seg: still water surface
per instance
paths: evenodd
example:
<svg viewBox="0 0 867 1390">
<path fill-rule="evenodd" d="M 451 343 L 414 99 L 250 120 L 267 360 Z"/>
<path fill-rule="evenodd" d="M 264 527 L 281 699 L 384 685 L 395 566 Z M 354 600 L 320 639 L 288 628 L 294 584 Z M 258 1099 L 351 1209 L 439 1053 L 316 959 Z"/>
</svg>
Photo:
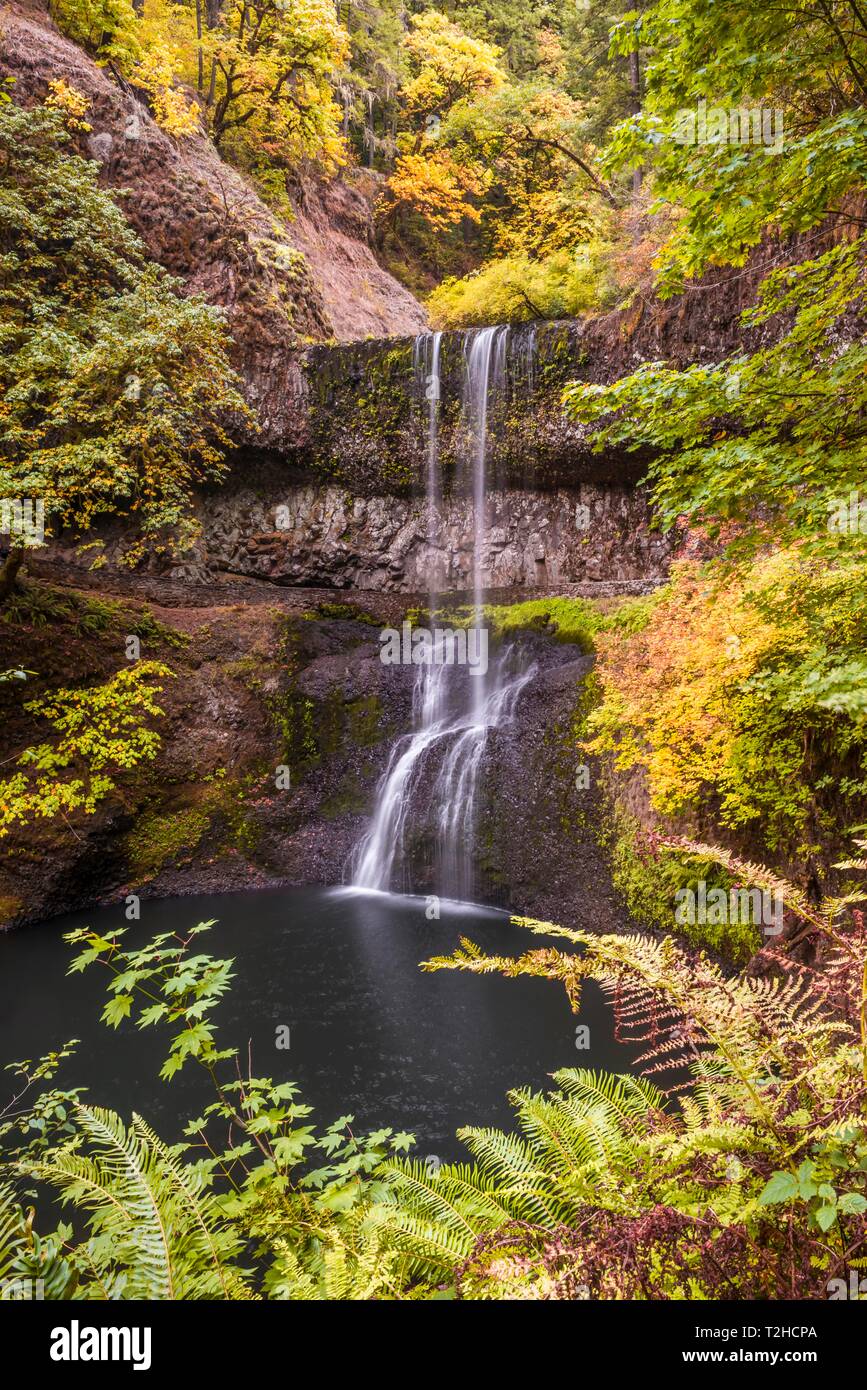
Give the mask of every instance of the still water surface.
<svg viewBox="0 0 867 1390">
<path fill-rule="evenodd" d="M 141 923 L 125 923 L 122 907 L 91 910 L 0 936 L 0 1063 L 38 1056 L 73 1036 L 81 1039 L 77 1055 L 57 1078 L 58 1086 L 86 1085 L 91 1102 L 143 1114 L 169 1142 L 179 1138 L 185 1122 L 213 1097 L 193 1064 L 167 1085 L 156 1076 L 166 1051 L 164 1035 L 124 1023 L 117 1032 L 99 1023 L 107 974 L 100 966 L 70 977 L 65 974 L 73 952 L 61 935 L 76 926 L 90 926 L 103 932 L 127 925 L 127 944 L 141 944 L 160 931 L 186 931 L 195 923 L 216 917 L 217 925 L 197 939 L 195 950 L 235 958 L 236 981 L 217 1013 L 221 1045 L 251 1048 L 255 1075 L 297 1081 L 319 1127 L 348 1112 L 356 1117 L 356 1131 L 390 1125 L 416 1134 L 419 1155 L 438 1154 L 444 1161 L 468 1156 L 454 1134 L 461 1124 L 510 1127 L 509 1087 L 545 1089 L 552 1071 L 569 1065 L 626 1071 L 633 1054 L 615 1041 L 611 1015 L 597 987 L 588 984 L 579 1019 L 571 1013 L 562 987 L 542 980 L 420 972 L 419 962 L 431 955 L 449 953 L 464 934 L 488 952 L 514 955 L 545 941 L 513 925 L 497 910 L 442 902 L 440 921 L 426 920 L 425 899 L 324 889 L 280 889 L 143 902 Z M 590 1028 L 590 1050 L 576 1051 L 576 1023 Z M 277 1050 L 277 1029 L 290 1028 L 290 1049 Z M 0 1110 L 14 1087 L 0 1075 Z"/>
</svg>

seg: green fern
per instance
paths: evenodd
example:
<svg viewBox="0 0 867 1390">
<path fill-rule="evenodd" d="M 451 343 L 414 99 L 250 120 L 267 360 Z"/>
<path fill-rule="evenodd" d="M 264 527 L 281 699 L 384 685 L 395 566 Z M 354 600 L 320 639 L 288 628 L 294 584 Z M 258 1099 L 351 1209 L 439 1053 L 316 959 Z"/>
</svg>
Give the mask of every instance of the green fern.
<svg viewBox="0 0 867 1390">
<path fill-rule="evenodd" d="M 251 1296 L 243 1274 L 233 1263 L 242 1249 L 239 1236 L 223 1216 L 217 1196 L 206 1188 L 197 1170 L 183 1166 L 137 1115 L 128 1129 L 113 1111 L 78 1105 L 74 1114 L 81 1134 L 45 1158 L 28 1166 L 27 1172 L 59 1189 L 64 1200 L 89 1214 L 90 1239 L 75 1251 L 81 1269 L 106 1297 L 132 1299 L 222 1299 Z"/>
<path fill-rule="evenodd" d="M 61 1235 L 57 1232 L 48 1237 L 40 1237 L 33 1227 L 34 1211 L 25 1212 L 17 1200 L 12 1185 L 0 1183 L 0 1301 L 37 1298 L 48 1300 L 67 1300 L 79 1297 L 77 1272 L 63 1253 Z"/>
</svg>

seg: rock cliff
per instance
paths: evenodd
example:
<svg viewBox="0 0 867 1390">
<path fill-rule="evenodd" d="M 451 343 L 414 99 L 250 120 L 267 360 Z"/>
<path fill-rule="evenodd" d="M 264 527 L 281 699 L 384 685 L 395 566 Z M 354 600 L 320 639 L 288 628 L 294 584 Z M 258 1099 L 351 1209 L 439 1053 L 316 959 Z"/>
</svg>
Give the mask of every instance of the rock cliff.
<svg viewBox="0 0 867 1390">
<path fill-rule="evenodd" d="M 440 591 L 463 591 L 473 587 L 473 514 L 462 495 L 445 499 L 432 521 L 428 504 L 422 500 L 388 496 L 354 497 L 337 487 L 278 486 L 264 495 L 251 487 L 223 491 L 208 498 L 202 509 L 204 540 L 201 568 L 189 577 L 205 578 L 208 570 L 269 580 L 282 585 L 345 588 L 424 594 L 433 582 Z M 487 495 L 487 527 L 482 558 L 482 576 L 488 589 L 535 588 L 545 591 L 584 583 L 617 585 L 617 591 L 636 591 L 665 577 L 673 539 L 651 529 L 652 513 L 641 490 L 585 484 L 575 489 L 542 493 L 516 490 L 492 491 Z"/>
</svg>

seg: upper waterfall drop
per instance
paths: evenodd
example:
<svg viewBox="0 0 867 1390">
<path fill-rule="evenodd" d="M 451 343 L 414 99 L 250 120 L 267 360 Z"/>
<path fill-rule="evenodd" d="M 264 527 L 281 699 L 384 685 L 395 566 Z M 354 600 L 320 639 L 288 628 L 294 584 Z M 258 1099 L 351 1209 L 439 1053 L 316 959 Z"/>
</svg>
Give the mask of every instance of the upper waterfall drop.
<svg viewBox="0 0 867 1390">
<path fill-rule="evenodd" d="M 488 407 L 491 396 L 504 388 L 506 372 L 506 348 L 509 332 L 507 325 L 477 330 L 465 343 L 465 364 L 464 413 L 472 440 L 471 471 L 470 483 L 473 501 L 473 597 L 476 625 L 481 623 L 484 576 L 485 545 L 487 532 L 486 512 L 488 424 Z"/>
<path fill-rule="evenodd" d="M 433 632 L 428 660 L 418 664 L 413 693 L 413 729 L 396 742 L 378 788 L 372 820 L 351 859 L 351 882 L 357 887 L 372 890 L 411 889 L 404 857 L 408 826 L 427 829 L 434 863 L 433 887 L 441 895 L 465 901 L 474 899 L 477 889 L 474 855 L 480 774 L 490 732 L 513 717 L 520 695 L 535 673 L 535 667 L 525 667 L 514 648 L 506 646 L 475 672 L 453 664 L 444 647 L 443 628 Z M 464 336 L 462 358 L 462 416 L 469 439 L 460 485 L 472 501 L 472 623 L 466 642 L 487 653 L 487 631 L 482 627 L 486 575 L 489 405 L 507 386 L 509 327 L 497 326 L 470 331 Z M 426 500 L 431 564 L 427 580 L 432 623 L 444 589 L 436 561 L 441 493 L 438 428 L 441 399 L 441 333 L 420 335 L 413 344 L 415 392 L 426 405 Z"/>
</svg>

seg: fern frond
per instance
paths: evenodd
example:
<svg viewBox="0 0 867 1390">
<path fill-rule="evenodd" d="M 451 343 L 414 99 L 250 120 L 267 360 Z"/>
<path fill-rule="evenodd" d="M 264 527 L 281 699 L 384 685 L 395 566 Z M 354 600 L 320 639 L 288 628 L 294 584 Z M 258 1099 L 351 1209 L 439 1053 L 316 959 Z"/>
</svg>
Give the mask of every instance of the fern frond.
<svg viewBox="0 0 867 1390">
<path fill-rule="evenodd" d="M 238 1239 L 221 1216 L 214 1195 L 203 1191 L 201 1179 L 182 1166 L 138 1116 L 129 1130 L 114 1112 L 78 1104 L 75 1109 L 80 1134 L 90 1152 L 83 1152 L 78 1138 L 27 1169 L 59 1189 L 63 1199 L 87 1214 L 91 1233 L 85 1252 L 109 1297 L 140 1299 L 219 1298 L 236 1297 L 248 1294 L 241 1274 L 229 1264 L 239 1247 Z"/>
<path fill-rule="evenodd" d="M 744 859 L 720 846 L 692 841 L 682 837 L 670 837 L 661 842 L 662 848 L 717 863 L 731 874 L 758 888 L 777 896 L 799 918 L 821 929 L 825 926 L 823 917 L 815 911 L 804 892 L 788 880 L 770 870 L 766 866 Z"/>
</svg>

